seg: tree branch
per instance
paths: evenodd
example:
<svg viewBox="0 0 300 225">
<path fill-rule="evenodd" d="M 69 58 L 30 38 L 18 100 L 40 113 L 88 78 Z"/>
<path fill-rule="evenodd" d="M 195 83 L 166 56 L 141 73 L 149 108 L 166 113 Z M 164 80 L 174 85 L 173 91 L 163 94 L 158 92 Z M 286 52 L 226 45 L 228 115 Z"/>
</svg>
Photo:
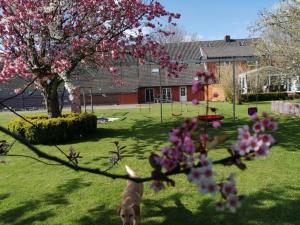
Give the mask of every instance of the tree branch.
<svg viewBox="0 0 300 225">
<path fill-rule="evenodd" d="M 24 145 L 39 157 L 55 162 L 70 169 L 77 171 L 81 171 L 104 176 L 113 179 L 121 179 L 130 180 L 138 182 L 146 182 L 154 180 L 158 179 L 157 178 L 152 176 L 143 178 L 135 178 L 129 177 L 129 175 L 116 174 L 107 172 L 108 169 L 104 170 L 102 170 L 98 168 L 92 168 L 80 166 L 71 163 L 55 156 L 50 155 L 42 151 L 33 145 L 31 144 L 25 139 L 19 136 L 5 128 L 1 126 L 0 127 L 0 131 L 12 137 Z M 175 170 L 168 172 L 162 173 L 163 177 L 167 177 L 179 174 L 186 174 L 190 171 L 190 167 L 186 169 L 179 170 Z M 218 164 L 227 165 L 228 162 L 232 161 L 233 157 L 231 156 L 217 161 L 214 161 L 213 164 Z"/>
</svg>

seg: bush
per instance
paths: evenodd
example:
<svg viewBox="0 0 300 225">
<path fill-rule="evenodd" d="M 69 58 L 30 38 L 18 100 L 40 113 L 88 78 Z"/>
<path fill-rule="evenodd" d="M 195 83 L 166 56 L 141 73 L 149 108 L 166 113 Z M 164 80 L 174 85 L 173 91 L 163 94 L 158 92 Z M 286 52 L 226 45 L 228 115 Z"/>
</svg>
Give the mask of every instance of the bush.
<svg viewBox="0 0 300 225">
<path fill-rule="evenodd" d="M 80 137 L 85 137 L 96 131 L 97 125 L 97 116 L 90 114 L 79 114 L 72 113 L 68 114 L 65 114 L 61 117 L 48 119 L 48 116 L 41 115 L 26 117 L 26 119 L 32 122 L 35 126 L 25 121 L 20 118 L 10 122 L 8 125 L 8 129 L 13 132 L 21 136 L 26 139 L 33 144 L 47 144 L 62 143 L 68 141 L 73 140 Z"/>
<path fill-rule="evenodd" d="M 253 94 L 242 94 L 241 97 L 242 98 L 242 102 L 246 102 L 259 101 L 263 101 L 280 100 L 284 100 L 288 99 L 288 93 L 284 92 L 273 92 L 271 93 L 265 93 Z"/>
</svg>

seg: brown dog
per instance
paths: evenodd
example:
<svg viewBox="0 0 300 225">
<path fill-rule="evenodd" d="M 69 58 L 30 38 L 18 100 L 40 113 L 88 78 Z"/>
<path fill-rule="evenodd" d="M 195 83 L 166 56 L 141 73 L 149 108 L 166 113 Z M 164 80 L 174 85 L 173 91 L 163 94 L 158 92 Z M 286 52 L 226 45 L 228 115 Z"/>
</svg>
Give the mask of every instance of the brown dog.
<svg viewBox="0 0 300 225">
<path fill-rule="evenodd" d="M 118 212 L 124 225 L 138 225 L 138 224 L 140 217 L 140 205 L 143 193 L 143 183 L 137 183 L 133 181 L 128 180 L 127 186 L 126 187 L 123 193 L 122 203 L 119 207 Z M 125 165 L 126 170 L 130 177 L 134 178 L 138 178 L 138 177 L 135 173 L 130 167 L 126 166 Z"/>
</svg>

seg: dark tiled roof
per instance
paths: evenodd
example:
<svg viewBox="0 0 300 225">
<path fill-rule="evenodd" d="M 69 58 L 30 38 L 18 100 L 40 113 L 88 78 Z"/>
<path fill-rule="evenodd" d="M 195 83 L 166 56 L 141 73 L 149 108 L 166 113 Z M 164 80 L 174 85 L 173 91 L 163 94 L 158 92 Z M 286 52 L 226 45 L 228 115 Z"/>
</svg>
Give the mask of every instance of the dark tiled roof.
<svg viewBox="0 0 300 225">
<path fill-rule="evenodd" d="M 201 43 L 200 41 L 197 41 L 193 42 L 188 42 L 174 43 L 170 43 L 165 45 L 167 51 L 171 57 L 171 58 L 175 60 L 179 58 L 177 57 L 180 57 L 182 61 L 199 61 L 197 60 L 201 59 L 201 50 L 200 52 Z"/>
<path fill-rule="evenodd" d="M 174 78 L 166 77 L 164 72 L 162 70 L 162 86 L 189 85 L 191 84 L 196 71 L 200 70 L 204 71 L 203 65 L 194 63 L 200 61 L 202 57 L 207 59 L 212 58 L 220 58 L 236 56 L 237 57 L 245 57 L 254 56 L 254 51 L 251 46 L 253 39 L 238 39 L 227 42 L 224 40 L 187 42 L 167 44 L 165 46 L 172 59 L 176 60 L 180 56 L 182 61 L 189 63 L 189 67 L 179 74 L 178 78 Z M 123 85 L 117 85 L 110 72 L 106 70 L 94 68 L 78 67 L 74 73 L 77 76 L 73 79 L 73 83 L 78 86 L 89 89 L 91 88 L 94 93 L 131 93 L 136 92 L 138 87 L 142 87 L 159 86 L 159 75 L 151 73 L 151 69 L 158 67 L 154 65 L 146 65 L 137 67 L 135 59 L 129 57 L 128 62 L 129 66 L 122 66 L 120 75 Z M 24 85 L 27 83 L 19 78 L 16 78 L 5 84 L 0 84 L 0 97 L 5 96 L 12 95 L 14 89 Z M 204 55 L 203 57 L 201 54 L 201 49 Z"/>
<path fill-rule="evenodd" d="M 73 83 L 77 86 L 81 86 L 82 88 L 91 89 L 95 93 L 132 93 L 137 91 L 138 87 L 150 87 L 159 86 L 160 84 L 159 74 L 152 73 L 152 69 L 157 68 L 157 65 L 144 65 L 139 67 L 135 66 L 124 66 L 118 70 L 121 71 L 119 78 L 121 79 L 121 85 L 114 79 L 110 72 L 106 70 L 102 69 L 94 69 L 83 67 L 76 70 L 75 75 L 77 79 L 73 79 Z M 194 76 L 196 71 L 200 70 L 204 71 L 203 66 L 199 64 L 190 64 L 187 69 L 181 72 L 178 76 L 179 78 L 167 77 L 165 71 L 161 71 L 162 82 L 162 86 L 170 86 L 187 85 L 191 85 Z"/>
<path fill-rule="evenodd" d="M 232 39 L 228 42 L 224 41 L 226 40 L 208 41 L 202 41 L 201 44 L 201 48 L 205 57 L 209 59 L 212 58 L 216 58 L 237 57 L 251 57 L 255 56 L 254 47 L 253 49 L 252 44 L 255 39 Z"/>
</svg>

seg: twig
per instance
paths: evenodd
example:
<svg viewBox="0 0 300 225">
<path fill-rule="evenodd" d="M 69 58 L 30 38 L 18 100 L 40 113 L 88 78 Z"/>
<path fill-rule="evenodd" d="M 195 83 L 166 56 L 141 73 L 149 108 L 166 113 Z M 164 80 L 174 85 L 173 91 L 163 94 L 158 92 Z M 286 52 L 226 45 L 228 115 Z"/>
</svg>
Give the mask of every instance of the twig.
<svg viewBox="0 0 300 225">
<path fill-rule="evenodd" d="M 57 164 L 48 163 L 41 160 L 37 158 L 31 156 L 19 154 L 8 154 L 4 155 L 0 155 L 0 157 L 18 157 L 29 158 L 41 163 L 46 164 L 44 165 L 58 166 L 62 166 L 62 165 L 57 163 Z"/>
<path fill-rule="evenodd" d="M 35 127 L 35 128 L 39 129 L 39 127 L 38 127 L 33 123 L 29 120 L 27 119 L 23 116 L 18 113 L 10 107 L 5 104 L 1 102 L 0 101 L 0 105 L 4 106 L 5 107 L 14 114 L 21 118 L 25 121 L 29 123 Z M 67 158 L 69 157 L 61 148 L 56 145 L 52 145 L 59 151 Z"/>
<path fill-rule="evenodd" d="M 32 81 L 27 84 L 25 88 L 23 88 L 23 90 L 15 95 L 4 99 L 0 102 L 1 104 L 9 100 L 17 97 L 21 95 L 34 83 L 37 78 L 36 76 Z"/>
</svg>

